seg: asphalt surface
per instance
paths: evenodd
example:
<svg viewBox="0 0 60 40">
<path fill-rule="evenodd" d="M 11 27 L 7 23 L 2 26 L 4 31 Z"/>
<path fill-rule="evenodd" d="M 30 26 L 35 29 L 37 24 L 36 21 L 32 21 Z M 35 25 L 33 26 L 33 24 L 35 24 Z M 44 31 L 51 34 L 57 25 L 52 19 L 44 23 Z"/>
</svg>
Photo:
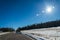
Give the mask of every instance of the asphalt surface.
<svg viewBox="0 0 60 40">
<path fill-rule="evenodd" d="M 8 33 L 10 34 L 0 35 L 0 40 L 33 40 L 31 38 L 26 36 L 22 34 L 16 33 Z"/>
</svg>

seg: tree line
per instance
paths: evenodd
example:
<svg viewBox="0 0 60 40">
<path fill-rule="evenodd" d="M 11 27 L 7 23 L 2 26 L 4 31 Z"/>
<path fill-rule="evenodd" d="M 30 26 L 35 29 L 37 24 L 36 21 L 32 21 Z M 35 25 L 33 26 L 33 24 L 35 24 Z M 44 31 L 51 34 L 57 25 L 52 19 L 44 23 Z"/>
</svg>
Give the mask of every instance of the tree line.
<svg viewBox="0 0 60 40">
<path fill-rule="evenodd" d="M 38 29 L 45 28 L 56 27 L 60 26 L 60 20 L 55 20 L 57 21 L 51 21 L 43 23 L 35 24 L 25 26 L 20 28 L 21 27 L 17 28 L 16 32 L 20 32 L 22 30 L 27 30 L 34 29 Z M 12 28 L 11 28 L 0 28 L 0 31 L 5 32 L 12 32 L 16 30 Z"/>
<path fill-rule="evenodd" d="M 29 25 L 21 28 L 19 27 L 16 31 L 26 30 L 35 29 L 45 28 L 56 27 L 60 26 L 60 20 L 55 20 L 57 21 L 53 21 L 42 23 Z"/>
<path fill-rule="evenodd" d="M 12 28 L 0 28 L 0 31 L 5 32 L 13 32 L 15 30 Z"/>
</svg>

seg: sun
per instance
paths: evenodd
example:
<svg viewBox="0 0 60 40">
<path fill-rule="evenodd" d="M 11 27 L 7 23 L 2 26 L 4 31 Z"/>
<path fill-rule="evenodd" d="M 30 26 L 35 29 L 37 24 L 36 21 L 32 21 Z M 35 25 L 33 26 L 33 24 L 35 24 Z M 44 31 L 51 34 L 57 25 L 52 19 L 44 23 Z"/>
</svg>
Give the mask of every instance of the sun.
<svg viewBox="0 0 60 40">
<path fill-rule="evenodd" d="M 46 10 L 46 12 L 50 12 L 48 13 L 52 12 L 52 8 L 51 7 L 47 7 Z"/>
<path fill-rule="evenodd" d="M 53 6 L 47 6 L 45 10 L 46 13 L 51 13 L 55 7 Z"/>
<path fill-rule="evenodd" d="M 43 13 L 51 14 L 54 10 L 55 7 L 53 6 L 47 6 L 42 10 L 42 14 Z"/>
</svg>

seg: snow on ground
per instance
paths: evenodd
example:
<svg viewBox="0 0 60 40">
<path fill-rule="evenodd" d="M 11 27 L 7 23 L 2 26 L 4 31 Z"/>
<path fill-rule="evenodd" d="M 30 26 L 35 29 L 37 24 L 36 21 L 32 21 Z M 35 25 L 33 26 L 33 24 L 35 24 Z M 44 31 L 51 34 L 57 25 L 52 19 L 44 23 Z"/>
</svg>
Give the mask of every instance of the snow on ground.
<svg viewBox="0 0 60 40">
<path fill-rule="evenodd" d="M 1 32 L 0 35 L 3 35 L 9 33 L 11 32 Z"/>
<path fill-rule="evenodd" d="M 33 37 L 37 39 L 38 40 L 41 38 L 45 40 L 60 40 L 60 27 L 51 27 L 53 28 L 48 28 L 38 29 L 28 30 L 20 31 L 23 33 Z"/>
<path fill-rule="evenodd" d="M 31 34 L 27 33 L 29 34 L 25 33 L 24 34 L 35 39 L 36 40 L 48 40 L 48 39 L 38 36 Z"/>
</svg>

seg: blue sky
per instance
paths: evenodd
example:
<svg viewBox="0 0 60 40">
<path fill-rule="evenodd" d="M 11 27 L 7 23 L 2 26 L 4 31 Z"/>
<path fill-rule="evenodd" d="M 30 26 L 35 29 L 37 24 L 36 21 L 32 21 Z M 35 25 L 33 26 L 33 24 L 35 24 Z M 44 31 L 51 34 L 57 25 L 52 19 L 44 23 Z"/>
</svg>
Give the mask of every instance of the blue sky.
<svg viewBox="0 0 60 40">
<path fill-rule="evenodd" d="M 45 0 L 47 1 L 43 0 L 0 0 L 0 27 L 11 27 L 15 28 L 22 27 L 24 26 L 33 24 L 38 23 L 51 21 L 58 20 L 60 19 L 60 0 Z M 49 6 L 47 5 L 54 6 L 54 11 L 53 9 L 51 13 L 45 13 L 47 12 L 42 13 L 42 11 L 46 9 L 46 6 Z"/>
</svg>

